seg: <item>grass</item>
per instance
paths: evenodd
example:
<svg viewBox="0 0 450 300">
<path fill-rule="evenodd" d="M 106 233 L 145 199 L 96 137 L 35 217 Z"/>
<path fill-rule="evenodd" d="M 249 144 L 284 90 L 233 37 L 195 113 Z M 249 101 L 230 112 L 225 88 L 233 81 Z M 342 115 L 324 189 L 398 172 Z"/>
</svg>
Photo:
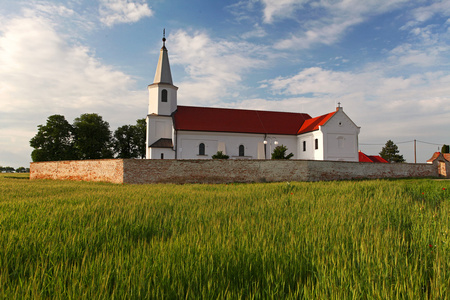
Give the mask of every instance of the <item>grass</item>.
<svg viewBox="0 0 450 300">
<path fill-rule="evenodd" d="M 53 298 L 76 299 L 156 299 L 160 298 L 249 299 L 283 298 L 326 299 L 448 299 L 450 292 L 450 182 L 427 179 L 292 183 L 205 185 L 120 185 L 69 181 L 25 180 L 27 175 L 10 175 L 0 174 L 0 298 L 41 299 Z"/>
</svg>

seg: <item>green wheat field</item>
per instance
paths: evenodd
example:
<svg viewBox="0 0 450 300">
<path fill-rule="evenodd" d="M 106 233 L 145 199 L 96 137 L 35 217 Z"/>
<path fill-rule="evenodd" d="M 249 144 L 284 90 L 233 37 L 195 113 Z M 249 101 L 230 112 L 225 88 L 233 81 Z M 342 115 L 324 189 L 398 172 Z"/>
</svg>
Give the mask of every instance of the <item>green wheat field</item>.
<svg viewBox="0 0 450 300">
<path fill-rule="evenodd" d="M 0 299 L 281 299 L 450 299 L 450 182 L 428 179 L 351 181 L 329 182 L 292 182 L 255 184 L 187 185 L 120 185 L 100 183 L 40 180 L 29 181 L 28 174 L 0 174 Z"/>
</svg>

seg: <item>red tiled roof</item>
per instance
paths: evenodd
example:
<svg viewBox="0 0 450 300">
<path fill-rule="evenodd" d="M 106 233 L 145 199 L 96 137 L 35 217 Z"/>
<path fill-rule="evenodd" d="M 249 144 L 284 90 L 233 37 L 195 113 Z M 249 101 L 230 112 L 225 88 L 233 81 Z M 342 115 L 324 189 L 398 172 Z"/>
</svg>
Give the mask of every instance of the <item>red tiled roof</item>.
<svg viewBox="0 0 450 300">
<path fill-rule="evenodd" d="M 360 151 L 359 152 L 359 162 L 363 162 L 380 163 L 388 163 L 388 161 L 387 161 L 380 156 L 371 155 L 367 155 Z"/>
<path fill-rule="evenodd" d="M 364 152 L 359 151 L 359 162 L 372 162 L 372 161 L 368 156 L 363 153 Z"/>
<path fill-rule="evenodd" d="M 368 157 L 374 162 L 383 163 L 389 163 L 389 162 L 380 156 L 373 156 L 369 155 Z"/>
<path fill-rule="evenodd" d="M 318 117 L 309 119 L 305 121 L 297 133 L 298 134 L 300 134 L 312 131 L 318 130 L 320 126 L 324 125 L 335 113 L 336 112 L 332 112 Z"/>
<path fill-rule="evenodd" d="M 442 152 L 435 152 L 431 158 L 426 161 L 430 163 L 432 162 L 436 159 L 438 158 L 441 153 Z M 445 160 L 450 161 L 450 154 L 448 153 L 442 153 L 443 156 Z"/>
<path fill-rule="evenodd" d="M 217 108 L 182 106 L 178 106 L 174 116 L 175 126 L 176 130 L 199 131 L 228 132 L 253 133 L 278 134 L 296 135 L 299 129 L 305 121 L 312 118 L 308 114 L 300 113 L 249 110 L 235 109 Z"/>
</svg>

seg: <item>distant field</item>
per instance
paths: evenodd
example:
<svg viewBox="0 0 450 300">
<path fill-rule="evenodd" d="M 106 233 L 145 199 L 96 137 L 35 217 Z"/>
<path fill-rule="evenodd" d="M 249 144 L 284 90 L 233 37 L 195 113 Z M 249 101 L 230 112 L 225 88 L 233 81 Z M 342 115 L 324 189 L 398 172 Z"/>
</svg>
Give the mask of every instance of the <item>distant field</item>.
<svg viewBox="0 0 450 300">
<path fill-rule="evenodd" d="M 205 299 L 230 298 L 382 299 L 450 299 L 450 182 L 426 179 L 414 180 L 388 180 L 293 183 L 206 185 L 119 185 L 100 183 L 37 180 L 29 181 L 27 175 L 0 174 L 0 299 L 37 299 L 41 298 L 80 299 L 201 298 Z"/>
</svg>

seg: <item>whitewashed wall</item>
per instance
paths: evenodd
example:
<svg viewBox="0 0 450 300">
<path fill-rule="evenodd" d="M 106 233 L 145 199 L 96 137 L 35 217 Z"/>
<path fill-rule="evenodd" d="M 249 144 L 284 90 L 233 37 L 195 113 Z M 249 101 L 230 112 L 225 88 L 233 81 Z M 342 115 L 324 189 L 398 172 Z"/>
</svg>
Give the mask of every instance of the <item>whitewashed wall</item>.
<svg viewBox="0 0 450 300">
<path fill-rule="evenodd" d="M 324 154 L 323 133 L 319 130 L 314 131 L 306 133 L 298 136 L 297 141 L 297 145 L 298 159 L 319 160 L 324 160 Z M 315 139 L 318 139 L 318 149 L 315 149 Z M 306 142 L 306 149 L 304 152 L 303 143 Z"/>
<path fill-rule="evenodd" d="M 151 148 L 147 151 L 149 151 L 149 154 L 152 159 L 161 159 L 161 154 L 163 154 L 163 159 L 175 159 L 175 151 L 171 148 Z"/>
<path fill-rule="evenodd" d="M 163 116 L 149 115 L 147 118 L 147 133 L 146 142 L 147 148 L 146 159 L 159 159 L 161 154 L 154 156 L 155 152 L 150 151 L 148 147 L 161 138 L 167 138 L 172 139 L 172 118 Z"/>
<path fill-rule="evenodd" d="M 324 160 L 338 160 L 359 162 L 358 149 L 358 135 L 360 130 L 341 109 L 329 119 L 325 125 L 320 127 L 320 131 L 322 131 L 325 143 L 324 148 Z"/>
<path fill-rule="evenodd" d="M 264 159 L 264 143 L 265 134 L 259 134 L 231 133 L 211 132 L 178 131 L 176 139 L 178 144 L 177 147 L 177 159 L 211 159 L 212 156 L 221 150 L 232 159 Z M 278 141 L 278 145 L 285 145 L 288 149 L 287 153 L 291 152 L 296 156 L 296 136 L 275 135 L 271 135 L 267 138 L 268 142 L 266 146 L 267 156 L 270 160 L 271 154 L 276 146 L 273 142 Z M 199 147 L 200 143 L 205 143 L 205 155 L 199 155 Z M 243 145 L 245 150 L 244 157 L 239 156 L 239 145 Z"/>
</svg>

